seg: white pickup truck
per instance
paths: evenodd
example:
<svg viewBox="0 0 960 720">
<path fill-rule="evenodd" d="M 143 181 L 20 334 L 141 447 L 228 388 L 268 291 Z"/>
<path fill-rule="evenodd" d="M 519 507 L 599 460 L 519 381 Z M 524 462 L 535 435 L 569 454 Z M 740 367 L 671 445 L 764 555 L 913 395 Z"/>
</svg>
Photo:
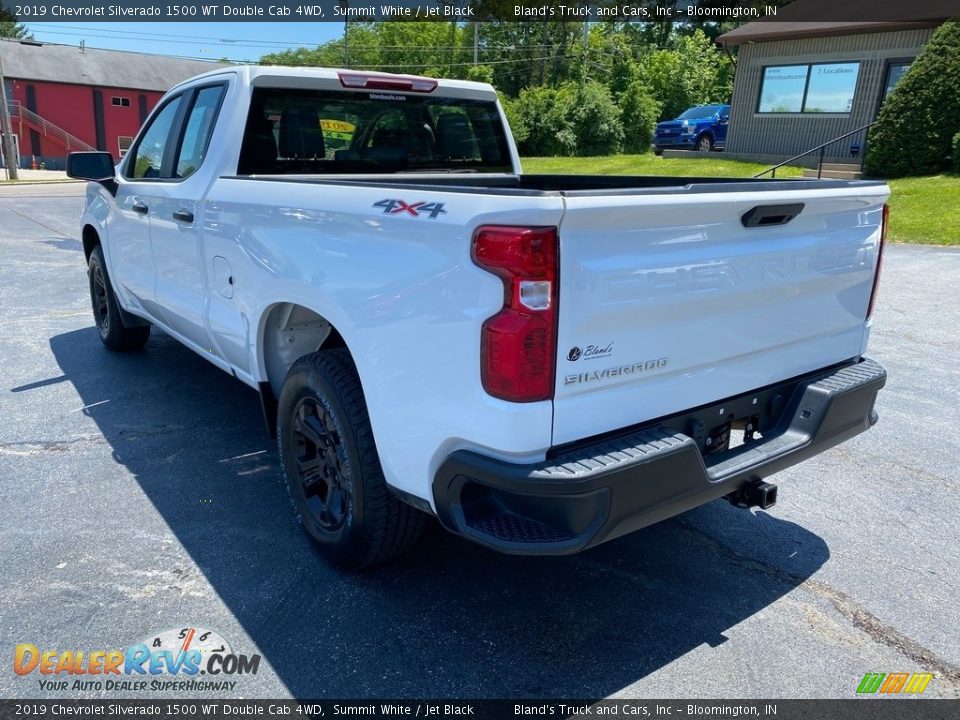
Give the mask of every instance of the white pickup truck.
<svg viewBox="0 0 960 720">
<path fill-rule="evenodd" d="M 162 99 L 119 165 L 106 153 L 77 153 L 68 158 L 69 174 L 91 181 L 81 223 L 94 315 L 103 343 L 112 350 L 143 349 L 153 324 L 259 392 L 268 427 L 277 437 L 283 475 L 302 525 L 331 561 L 352 568 L 383 561 L 412 545 L 430 514 L 451 531 L 496 550 L 522 554 L 565 554 L 579 551 L 724 496 L 744 506 L 770 506 L 777 489 L 762 479 L 870 428 L 885 373 L 865 352 L 882 251 L 888 190 L 883 182 L 524 175 L 496 93 L 486 84 L 342 70 L 236 67 L 205 74 L 176 86 Z"/>
</svg>

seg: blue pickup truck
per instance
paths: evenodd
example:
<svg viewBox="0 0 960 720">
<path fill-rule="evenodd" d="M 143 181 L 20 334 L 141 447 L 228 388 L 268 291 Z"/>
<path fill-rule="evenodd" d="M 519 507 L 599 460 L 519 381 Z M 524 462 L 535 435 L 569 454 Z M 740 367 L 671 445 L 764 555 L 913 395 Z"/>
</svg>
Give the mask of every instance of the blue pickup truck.
<svg viewBox="0 0 960 720">
<path fill-rule="evenodd" d="M 653 140 L 654 152 L 659 155 L 664 149 L 682 149 L 704 151 L 724 148 L 729 121 L 730 105 L 707 105 L 687 109 L 675 119 L 657 123 Z"/>
</svg>

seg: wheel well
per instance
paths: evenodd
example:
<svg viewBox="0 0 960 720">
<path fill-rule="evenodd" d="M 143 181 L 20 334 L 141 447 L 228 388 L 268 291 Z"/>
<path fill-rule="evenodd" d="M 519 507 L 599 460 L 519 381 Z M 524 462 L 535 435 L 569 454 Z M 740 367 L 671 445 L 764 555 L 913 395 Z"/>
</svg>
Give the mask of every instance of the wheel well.
<svg viewBox="0 0 960 720">
<path fill-rule="evenodd" d="M 82 230 L 82 241 L 85 257 L 88 262 L 94 248 L 98 245 L 100 245 L 100 239 L 98 234 L 94 227 L 90 225 L 85 225 Z"/>
<path fill-rule="evenodd" d="M 306 307 L 291 303 L 279 303 L 267 311 L 262 328 L 261 355 L 268 384 L 275 397 L 279 397 L 282 384 L 289 369 L 295 361 L 306 354 L 333 347 L 347 347 L 338 330 L 321 315 Z"/>
</svg>

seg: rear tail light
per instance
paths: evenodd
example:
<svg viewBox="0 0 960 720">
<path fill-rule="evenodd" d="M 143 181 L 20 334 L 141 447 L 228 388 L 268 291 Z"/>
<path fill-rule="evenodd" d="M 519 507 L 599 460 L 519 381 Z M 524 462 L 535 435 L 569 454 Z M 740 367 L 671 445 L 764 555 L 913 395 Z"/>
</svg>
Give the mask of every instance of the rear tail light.
<svg viewBox="0 0 960 720">
<path fill-rule="evenodd" d="M 556 362 L 556 331 L 558 288 L 558 243 L 556 227 L 481 226 L 473 236 L 472 256 L 477 265 L 500 277 L 504 284 L 504 300 L 502 309 L 484 322 L 481 333 L 481 379 L 486 392 L 495 397 L 514 402 L 531 402 L 549 399 L 553 396 Z"/>
<path fill-rule="evenodd" d="M 875 303 L 878 289 L 884 250 L 888 231 L 889 219 L 889 206 L 885 204 L 882 211 L 881 231 L 876 268 L 866 317 L 868 319 L 871 317 Z"/>
<path fill-rule="evenodd" d="M 439 83 L 435 79 L 413 76 L 400 76 L 370 73 L 354 73 L 342 72 L 338 74 L 342 88 L 373 89 L 429 93 L 436 89 Z"/>
</svg>

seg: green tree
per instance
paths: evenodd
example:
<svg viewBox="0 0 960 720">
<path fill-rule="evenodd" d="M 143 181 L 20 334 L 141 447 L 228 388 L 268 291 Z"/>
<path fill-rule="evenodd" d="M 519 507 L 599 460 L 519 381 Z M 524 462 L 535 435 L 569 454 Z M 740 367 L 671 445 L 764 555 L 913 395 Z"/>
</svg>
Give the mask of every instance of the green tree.
<svg viewBox="0 0 960 720">
<path fill-rule="evenodd" d="M 34 38 L 25 26 L 18 22 L 15 16 L 9 12 L 6 8 L 0 7 L 0 38 L 29 39 Z"/>
<path fill-rule="evenodd" d="M 546 87 L 530 87 L 521 91 L 514 105 L 511 125 L 517 125 L 514 134 L 524 154 L 538 156 L 563 155 L 572 154 L 574 135 L 570 126 L 570 116 L 572 112 L 573 95 L 566 90 Z"/>
<path fill-rule="evenodd" d="M 655 98 L 663 104 L 661 118 L 668 119 L 675 117 L 689 107 L 706 104 L 728 102 L 732 91 L 733 72 L 729 58 L 714 46 L 702 31 L 696 30 L 692 34 L 677 38 L 675 49 L 653 51 L 644 57 L 639 64 L 638 77 L 649 87 Z"/>
<path fill-rule="evenodd" d="M 573 136 L 572 142 L 564 141 L 570 154 L 586 156 L 607 155 L 621 152 L 623 145 L 624 130 L 620 118 L 620 111 L 606 86 L 594 79 L 578 85 L 575 92 L 569 86 L 565 90 L 575 96 L 569 112 L 569 126 Z"/>
<path fill-rule="evenodd" d="M 514 136 L 523 154 L 537 156 L 562 155 L 602 155 L 616 153 L 622 149 L 624 133 L 619 110 L 607 88 L 600 81 L 590 80 L 583 83 L 571 81 L 558 88 L 532 87 L 521 91 L 519 98 L 507 104 L 508 120 L 514 130 Z"/>
<path fill-rule="evenodd" d="M 471 81 L 492 84 L 494 81 L 494 68 L 488 65 L 478 65 L 476 66 L 468 66 L 466 74 L 466 79 Z"/>
<path fill-rule="evenodd" d="M 927 45 L 898 83 L 882 107 L 876 123 L 869 131 L 865 172 L 872 177 L 898 177 L 936 173 L 942 169 L 951 150 L 951 140 L 960 127 L 960 21 L 950 21 L 938 28 Z"/>
<path fill-rule="evenodd" d="M 529 134 L 529 129 L 523 117 L 520 107 L 519 100 L 513 99 L 506 96 L 498 92 L 498 96 L 505 113 L 510 130 L 516 144 L 521 147 L 526 141 Z"/>
<path fill-rule="evenodd" d="M 644 153 L 650 150 L 652 137 L 656 123 L 661 111 L 661 105 L 652 95 L 648 87 L 640 81 L 633 81 L 621 95 L 619 101 L 622 125 L 624 129 L 624 151 L 632 153 Z"/>
</svg>

